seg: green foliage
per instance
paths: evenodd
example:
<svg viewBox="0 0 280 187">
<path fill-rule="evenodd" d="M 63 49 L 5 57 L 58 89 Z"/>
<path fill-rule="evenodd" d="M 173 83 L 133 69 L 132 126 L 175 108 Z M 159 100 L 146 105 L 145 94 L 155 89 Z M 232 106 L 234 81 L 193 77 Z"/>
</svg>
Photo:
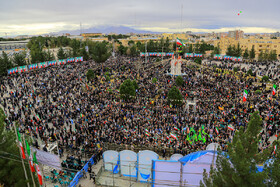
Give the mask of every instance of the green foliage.
<svg viewBox="0 0 280 187">
<path fill-rule="evenodd" d="M 0 55 L 0 76 L 7 75 L 7 70 L 12 68 L 14 67 L 12 63 L 7 54 L 3 51 L 2 54 L 2 58 Z"/>
<path fill-rule="evenodd" d="M 54 54 L 51 52 L 50 52 L 49 48 L 48 50 L 45 54 L 45 61 L 51 61 L 55 60 Z"/>
<path fill-rule="evenodd" d="M 181 77 L 183 76 L 178 76 L 175 81 L 177 86 L 182 86 L 184 82 L 183 78 Z"/>
<path fill-rule="evenodd" d="M 249 57 L 249 53 L 248 48 L 246 48 L 243 54 L 243 56 L 244 58 L 248 58 Z"/>
<path fill-rule="evenodd" d="M 256 89 L 255 94 L 259 94 L 260 95 L 261 94 L 261 90 L 257 90 Z"/>
<path fill-rule="evenodd" d="M 253 45 L 250 51 L 250 56 L 249 54 L 250 58 L 250 59 L 254 59 L 255 57 L 255 52 L 254 45 Z"/>
<path fill-rule="evenodd" d="M 130 47 L 130 56 L 136 56 L 140 54 L 137 53 L 137 49 L 135 45 L 134 45 Z"/>
<path fill-rule="evenodd" d="M 6 125 L 4 121 L 5 120 L 5 116 L 3 111 L 1 107 L 0 110 L 0 148 L 1 152 L 0 167 L 1 168 L 0 173 L 0 184 L 4 185 L 5 186 L 14 186 L 16 187 L 27 186 L 27 182 L 25 178 L 23 167 L 21 161 L 21 156 L 19 150 L 19 149 L 16 144 L 16 137 L 14 132 L 13 129 L 10 131 L 5 130 Z M 28 173 L 28 175 L 30 175 L 27 162 L 25 162 L 25 166 Z M 29 176 L 29 181 L 30 179 L 31 176 Z"/>
<path fill-rule="evenodd" d="M 152 80 L 152 82 L 154 85 L 157 81 L 157 78 L 154 77 Z"/>
<path fill-rule="evenodd" d="M 233 70 L 234 72 L 238 72 L 239 69 L 236 67 L 234 67 Z"/>
<path fill-rule="evenodd" d="M 125 100 L 126 101 L 130 99 L 132 97 L 136 96 L 136 91 L 132 81 L 129 79 L 126 80 L 121 84 L 120 89 L 121 98 Z"/>
<path fill-rule="evenodd" d="M 111 55 L 111 53 L 108 47 L 108 43 L 106 42 L 98 42 L 98 44 L 97 42 L 93 48 L 92 53 L 92 58 L 93 58 L 95 62 L 100 63 L 102 63 L 106 61 Z"/>
<path fill-rule="evenodd" d="M 183 96 L 182 95 L 178 88 L 175 87 L 177 86 L 173 86 L 169 91 L 167 96 L 168 98 L 168 102 L 173 104 L 174 105 L 181 105 L 182 103 Z"/>
<path fill-rule="evenodd" d="M 118 51 L 120 55 L 125 55 L 127 53 L 128 47 L 126 47 L 121 44 L 118 48 Z"/>
<path fill-rule="evenodd" d="M 239 42 L 237 46 L 234 45 L 234 46 L 229 45 L 228 49 L 227 50 L 226 55 L 240 57 L 242 54 L 242 48 L 241 50 L 240 45 Z"/>
<path fill-rule="evenodd" d="M 135 89 L 139 89 L 139 87 L 135 79 L 134 81 L 133 79 L 132 83 Z"/>
<path fill-rule="evenodd" d="M 202 58 L 200 57 L 198 57 L 194 59 L 194 62 L 200 65 L 201 65 L 202 61 Z"/>
<path fill-rule="evenodd" d="M 24 53 L 16 53 L 13 55 L 13 59 L 12 59 L 14 64 L 17 66 L 21 66 L 26 65 L 26 59 L 25 61 L 26 54 Z"/>
<path fill-rule="evenodd" d="M 108 82 L 110 81 L 110 76 L 106 75 L 106 80 L 105 78 L 106 82 Z"/>
<path fill-rule="evenodd" d="M 90 68 L 87 72 L 86 77 L 88 78 L 86 79 L 90 81 L 93 80 L 95 78 L 95 74 L 93 70 L 91 69 Z"/>
<path fill-rule="evenodd" d="M 246 130 L 242 127 L 236 132 L 232 142 L 228 146 L 228 151 L 223 156 L 220 151 L 217 157 L 216 166 L 215 170 L 212 166 L 209 176 L 204 170 L 203 178 L 203 182 L 200 183 L 201 186 L 213 187 L 220 186 L 265 186 L 264 181 L 266 177 L 265 173 L 261 172 L 257 173 L 257 169 L 256 165 L 261 162 L 262 159 L 267 159 L 267 155 L 258 152 L 258 143 L 262 136 L 257 136 L 262 128 L 262 120 L 258 112 L 254 112 L 250 117 L 250 121 Z"/>
<path fill-rule="evenodd" d="M 66 57 L 66 55 L 62 47 L 60 47 L 59 51 L 58 49 L 57 58 L 60 59 L 65 59 Z"/>
<path fill-rule="evenodd" d="M 251 70 L 250 68 L 247 72 L 247 75 L 253 76 L 252 68 Z"/>
<path fill-rule="evenodd" d="M 83 56 L 83 58 L 85 61 L 89 60 L 89 55 L 84 46 L 81 50 L 81 56 Z"/>
<path fill-rule="evenodd" d="M 75 57 L 79 56 L 80 52 L 80 48 L 81 44 L 80 41 L 79 41 L 75 39 L 73 39 L 72 41 L 71 39 L 70 45 L 72 49 L 72 56 Z"/>
<path fill-rule="evenodd" d="M 262 77 L 262 81 L 267 82 L 269 81 L 269 77 L 265 75 Z"/>
<path fill-rule="evenodd" d="M 214 47 L 214 49 L 213 54 L 220 54 L 221 52 L 221 50 L 219 45 L 219 43 L 217 47 Z"/>
</svg>

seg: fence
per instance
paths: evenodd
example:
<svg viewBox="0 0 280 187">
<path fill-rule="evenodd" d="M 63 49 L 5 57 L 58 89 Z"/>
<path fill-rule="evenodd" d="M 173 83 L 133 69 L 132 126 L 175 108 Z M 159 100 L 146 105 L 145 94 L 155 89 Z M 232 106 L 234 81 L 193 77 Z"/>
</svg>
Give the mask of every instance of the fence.
<svg viewBox="0 0 280 187">
<path fill-rule="evenodd" d="M 90 162 L 92 166 L 94 163 L 94 159 L 95 155 L 93 155 L 90 159 L 78 173 L 77 171 L 77 173 L 70 184 L 69 187 L 75 187 L 79 182 L 79 180 L 82 176 L 83 178 L 83 171 L 87 172 L 88 170 L 88 166 Z"/>
<path fill-rule="evenodd" d="M 176 161 L 170 161 L 156 160 L 152 162 L 152 167 L 150 170 L 151 176 L 146 182 L 140 181 L 136 177 L 132 177 L 124 176 L 121 172 L 121 170 L 117 173 L 107 170 L 103 165 L 97 174 L 96 179 L 96 186 L 117 186 L 121 187 L 125 186 L 129 187 L 134 186 L 144 187 L 149 186 L 155 187 L 172 186 L 178 186 L 182 187 L 186 186 L 190 187 L 199 186 L 199 182 L 203 176 L 203 169 L 208 168 L 210 169 L 210 164 L 206 163 L 194 164 L 191 165 L 196 167 L 185 166 L 181 163 Z M 135 169 L 134 163 L 132 162 L 122 166 L 129 168 L 130 175 L 134 175 Z M 148 165 L 142 164 L 138 165 L 138 169 L 146 169 Z M 112 171 L 116 167 L 114 163 L 107 162 L 104 164 L 111 165 Z M 158 164 L 162 162 L 164 164 Z"/>
</svg>

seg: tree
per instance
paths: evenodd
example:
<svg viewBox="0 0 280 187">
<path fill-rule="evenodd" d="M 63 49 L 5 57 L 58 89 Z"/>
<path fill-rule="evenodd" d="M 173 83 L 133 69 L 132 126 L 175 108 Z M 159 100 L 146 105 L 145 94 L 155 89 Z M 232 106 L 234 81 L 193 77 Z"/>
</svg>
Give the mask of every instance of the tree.
<svg viewBox="0 0 280 187">
<path fill-rule="evenodd" d="M 154 85 L 157 81 L 157 78 L 154 77 L 152 80 L 152 82 Z"/>
<path fill-rule="evenodd" d="M 202 61 L 201 57 L 198 57 L 194 59 L 194 62 L 201 65 Z"/>
<path fill-rule="evenodd" d="M 265 75 L 262 77 L 262 81 L 267 82 L 269 81 L 269 77 Z"/>
<path fill-rule="evenodd" d="M 13 63 L 17 66 L 21 66 L 26 65 L 26 62 L 25 57 L 26 57 L 25 53 L 15 53 L 13 56 Z"/>
<path fill-rule="evenodd" d="M 7 54 L 3 51 L 2 54 L 2 58 L 0 55 L 0 75 L 5 75 L 7 74 L 7 70 L 11 69 L 12 67 L 13 69 L 13 65 Z"/>
<path fill-rule="evenodd" d="M 118 53 L 119 51 L 120 55 L 122 55 L 126 54 L 128 48 L 124 46 L 121 44 L 118 48 Z"/>
<path fill-rule="evenodd" d="M 277 55 L 275 50 L 271 50 L 269 54 L 268 60 L 271 61 L 277 61 Z"/>
<path fill-rule="evenodd" d="M 236 132 L 232 142 L 228 146 L 228 151 L 223 154 L 219 150 L 216 162 L 216 168 L 211 167 L 209 176 L 204 169 L 203 182 L 201 181 L 200 185 L 209 187 L 224 186 L 265 186 L 264 181 L 267 175 L 263 172 L 257 172 L 257 164 L 261 162 L 262 160 L 267 158 L 267 151 L 259 154 L 258 148 L 259 140 L 262 138 L 259 135 L 260 131 L 262 128 L 262 120 L 258 112 L 254 112 L 250 117 L 250 121 L 246 130 L 242 127 Z"/>
<path fill-rule="evenodd" d="M 248 48 L 246 48 L 243 54 L 243 58 L 248 58 L 249 57 L 249 53 Z"/>
<path fill-rule="evenodd" d="M 48 50 L 45 54 L 45 60 L 47 61 L 51 61 L 55 60 L 54 54 L 48 49 Z"/>
<path fill-rule="evenodd" d="M 132 83 L 135 89 L 139 89 L 139 87 L 135 79 L 134 81 L 133 79 Z"/>
<path fill-rule="evenodd" d="M 5 120 L 5 116 L 3 111 L 1 107 L 0 109 L 0 148 L 1 152 L 0 167 L 1 168 L 0 173 L 0 184 L 4 185 L 5 186 L 14 186 L 16 187 L 27 186 L 27 181 L 26 181 L 24 173 L 22 164 L 20 159 L 21 157 L 19 150 L 19 149 L 16 144 L 16 137 L 14 132 L 10 130 L 5 130 L 6 125 Z M 31 176 L 28 167 L 28 162 L 25 162 L 25 167 L 29 178 L 30 180 Z"/>
<path fill-rule="evenodd" d="M 214 52 L 213 50 L 214 54 L 220 54 L 221 52 L 221 50 L 219 45 L 218 43 L 217 47 L 214 47 Z"/>
<path fill-rule="evenodd" d="M 183 76 L 178 76 L 175 81 L 177 86 L 182 86 L 184 82 L 183 78 L 181 77 Z"/>
<path fill-rule="evenodd" d="M 226 52 L 226 55 L 231 56 L 233 56 L 233 49 L 231 45 L 229 45 Z"/>
<path fill-rule="evenodd" d="M 193 53 L 194 51 L 193 50 L 193 46 L 194 45 L 190 44 L 188 49 L 188 53 Z"/>
<path fill-rule="evenodd" d="M 79 56 L 80 52 L 80 46 L 81 44 L 79 43 L 81 42 L 75 39 L 73 39 L 72 41 L 71 39 L 70 45 L 72 49 L 73 58 L 74 57 L 75 57 Z"/>
<path fill-rule="evenodd" d="M 129 79 L 126 80 L 121 84 L 120 89 L 121 98 L 127 101 L 128 100 L 132 97 L 136 95 L 136 90 L 134 86 L 132 81 Z"/>
<path fill-rule="evenodd" d="M 258 61 L 263 61 L 264 59 L 264 53 L 265 52 L 261 51 L 258 57 Z"/>
<path fill-rule="evenodd" d="M 247 72 L 247 75 L 253 76 L 252 68 L 251 70 L 250 68 Z"/>
<path fill-rule="evenodd" d="M 255 52 L 254 45 L 253 45 L 250 51 L 250 59 L 254 59 L 255 57 Z"/>
<path fill-rule="evenodd" d="M 280 148 L 279 150 L 280 143 L 278 138 L 278 141 L 274 141 L 273 144 L 273 149 L 275 145 L 276 146 L 278 146 L 274 154 L 273 152 L 273 157 L 275 157 L 271 159 L 270 162 L 264 165 L 264 170 L 268 175 L 268 179 L 266 181 L 268 186 L 279 186 L 280 182 L 280 174 L 279 170 L 280 166 Z"/>
<path fill-rule="evenodd" d="M 233 70 L 235 72 L 237 72 L 239 69 L 236 67 L 234 67 Z"/>
<path fill-rule="evenodd" d="M 60 59 L 65 59 L 66 57 L 66 55 L 62 47 L 60 47 L 59 51 L 58 49 L 57 58 Z"/>
<path fill-rule="evenodd" d="M 242 54 L 242 48 L 241 50 L 240 45 L 238 42 L 237 48 L 235 50 L 235 55 L 233 56 L 240 57 Z"/>
<path fill-rule="evenodd" d="M 45 56 L 42 50 L 42 45 L 41 47 L 40 43 L 35 43 L 33 44 L 32 45 L 30 51 L 31 58 L 31 62 L 34 63 L 42 62 L 45 61 Z"/>
<path fill-rule="evenodd" d="M 173 104 L 174 105 L 181 105 L 182 103 L 183 96 L 182 95 L 178 88 L 175 87 L 177 86 L 173 86 L 169 91 L 167 96 L 168 98 L 168 102 Z"/>
<path fill-rule="evenodd" d="M 92 58 L 93 58 L 95 62 L 100 63 L 102 63 L 106 61 L 111 55 L 111 53 L 108 47 L 108 43 L 106 42 L 100 42 L 96 43 L 96 44 L 93 49 Z"/>
<path fill-rule="evenodd" d="M 137 50 L 135 45 L 133 45 L 130 49 L 130 55 L 133 56 L 137 56 Z"/>
<path fill-rule="evenodd" d="M 93 80 L 95 78 L 95 74 L 93 70 L 91 69 L 90 68 L 87 72 L 86 77 L 88 78 L 86 79 L 90 81 Z"/>
<path fill-rule="evenodd" d="M 83 56 L 83 58 L 85 61 L 89 60 L 89 55 L 84 46 L 81 50 L 81 56 Z"/>
</svg>

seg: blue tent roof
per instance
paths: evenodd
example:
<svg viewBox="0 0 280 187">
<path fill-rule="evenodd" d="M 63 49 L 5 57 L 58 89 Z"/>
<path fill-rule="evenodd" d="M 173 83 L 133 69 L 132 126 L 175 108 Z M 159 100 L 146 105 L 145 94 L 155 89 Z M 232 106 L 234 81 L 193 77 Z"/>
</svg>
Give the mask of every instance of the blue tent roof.
<svg viewBox="0 0 280 187">
<path fill-rule="evenodd" d="M 200 151 L 192 153 L 189 154 L 178 160 L 180 162 L 184 164 L 185 164 L 190 161 L 193 161 L 202 156 L 208 153 L 214 153 L 214 151 L 216 155 L 217 153 L 217 151 L 210 150 L 206 150 L 204 151 Z"/>
</svg>

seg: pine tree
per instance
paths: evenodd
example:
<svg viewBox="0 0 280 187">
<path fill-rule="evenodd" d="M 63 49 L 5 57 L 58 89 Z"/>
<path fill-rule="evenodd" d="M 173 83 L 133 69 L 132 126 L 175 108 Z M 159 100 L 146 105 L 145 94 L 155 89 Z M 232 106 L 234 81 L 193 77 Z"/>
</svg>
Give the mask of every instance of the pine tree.
<svg viewBox="0 0 280 187">
<path fill-rule="evenodd" d="M 92 54 L 92 58 L 93 58 L 95 62 L 100 63 L 102 63 L 106 61 L 111 55 L 111 53 L 108 47 L 108 44 L 105 42 L 99 42 L 97 43 L 96 43 L 93 49 Z"/>
<path fill-rule="evenodd" d="M 243 56 L 244 58 L 248 58 L 249 57 L 249 53 L 248 48 L 246 48 L 243 54 Z"/>
<path fill-rule="evenodd" d="M 120 89 L 121 98 L 122 98 L 127 101 L 128 100 L 132 97 L 136 95 L 136 91 L 134 83 L 129 79 L 126 80 L 121 84 Z"/>
<path fill-rule="evenodd" d="M 233 46 L 229 45 L 226 52 L 226 55 L 231 56 L 233 55 L 233 52 L 232 47 Z"/>
<path fill-rule="evenodd" d="M 254 112 L 251 116 L 248 126 L 246 130 L 242 127 L 236 132 L 232 143 L 229 144 L 228 148 L 228 152 L 223 155 L 219 152 L 217 157 L 215 170 L 212 166 L 209 176 L 204 170 L 203 182 L 201 182 L 201 186 L 213 187 L 216 186 L 231 186 L 235 187 L 244 186 L 265 186 L 263 181 L 267 178 L 265 172 L 261 172 L 257 173 L 257 169 L 256 165 L 260 163 L 268 158 L 266 152 L 262 153 L 258 153 L 258 144 L 261 137 L 259 133 L 262 128 L 262 120 L 258 112 Z"/>
<path fill-rule="evenodd" d="M 255 52 L 254 45 L 253 45 L 250 51 L 250 58 L 251 60 L 255 58 Z"/>
<path fill-rule="evenodd" d="M 0 162 L 0 185 L 9 186 L 13 186 L 18 187 L 27 186 L 27 182 L 25 178 L 24 171 L 22 166 L 20 152 L 19 153 L 19 149 L 17 146 L 15 133 L 13 131 L 9 131 L 5 129 L 6 125 L 5 120 L 5 116 L 3 111 L 0 107 Z M 30 173 L 28 167 L 29 167 L 28 162 L 25 162 L 25 166 L 30 179 Z"/>
<path fill-rule="evenodd" d="M 168 97 L 168 102 L 172 103 L 174 105 L 181 105 L 182 103 L 182 101 L 183 97 L 179 89 L 175 86 L 173 87 L 169 90 L 167 97 Z"/>
<path fill-rule="evenodd" d="M 60 47 L 58 53 L 57 54 L 57 58 L 60 59 L 65 59 L 66 57 L 66 55 L 62 47 Z"/>
</svg>

